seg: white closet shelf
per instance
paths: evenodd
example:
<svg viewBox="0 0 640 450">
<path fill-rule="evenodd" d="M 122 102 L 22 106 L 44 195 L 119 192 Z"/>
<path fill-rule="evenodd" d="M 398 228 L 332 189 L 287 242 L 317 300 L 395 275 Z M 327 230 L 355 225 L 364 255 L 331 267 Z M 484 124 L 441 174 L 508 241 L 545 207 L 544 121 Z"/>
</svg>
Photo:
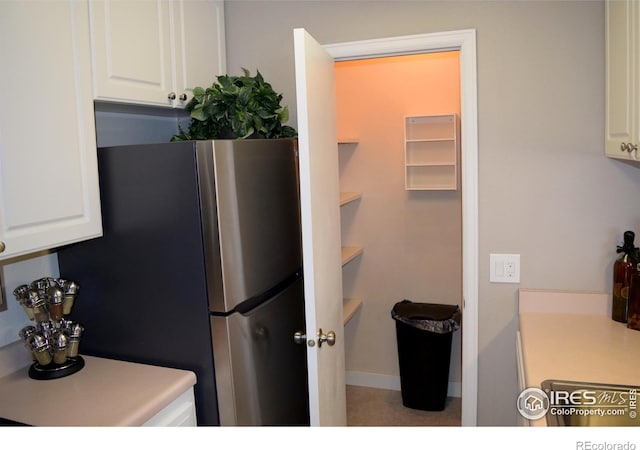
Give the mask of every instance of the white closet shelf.
<svg viewBox="0 0 640 450">
<path fill-rule="evenodd" d="M 359 256 L 363 253 L 363 248 L 361 247 L 342 247 L 342 266 L 344 266 L 354 259 L 355 258 Z"/>
<path fill-rule="evenodd" d="M 430 138 L 426 139 L 406 139 L 406 141 L 404 142 L 410 143 L 431 142 L 455 142 L 455 138 Z"/>
<path fill-rule="evenodd" d="M 343 298 L 343 325 L 347 324 L 362 306 L 362 302 L 360 299 L 352 298 Z M 363 252 L 363 248 L 359 247 L 342 247 L 341 251 L 342 265 L 343 267 L 354 259 L 360 256 Z M 344 206 L 361 198 L 362 194 L 359 192 L 340 192 L 340 207 Z M 359 142 L 357 138 L 345 138 L 338 141 L 339 146 L 349 152 L 355 148 Z"/>
<path fill-rule="evenodd" d="M 404 121 L 405 190 L 458 190 L 458 131 L 456 114 L 441 115 L 407 116 Z"/>
<path fill-rule="evenodd" d="M 340 206 L 343 206 L 360 198 L 362 194 L 359 192 L 341 192 L 340 195 Z"/>
<path fill-rule="evenodd" d="M 362 300 L 355 298 L 344 298 L 343 301 L 343 323 L 345 326 L 362 306 Z"/>
<path fill-rule="evenodd" d="M 445 166 L 456 167 L 456 163 L 442 162 L 427 162 L 425 163 L 408 163 L 407 162 L 406 167 L 424 167 L 441 166 Z"/>
<path fill-rule="evenodd" d="M 420 187 L 411 187 L 405 188 L 405 190 L 410 191 L 420 191 L 429 190 L 436 191 L 440 190 L 445 191 L 456 190 L 456 186 L 454 185 L 428 185 L 430 186 Z"/>
</svg>

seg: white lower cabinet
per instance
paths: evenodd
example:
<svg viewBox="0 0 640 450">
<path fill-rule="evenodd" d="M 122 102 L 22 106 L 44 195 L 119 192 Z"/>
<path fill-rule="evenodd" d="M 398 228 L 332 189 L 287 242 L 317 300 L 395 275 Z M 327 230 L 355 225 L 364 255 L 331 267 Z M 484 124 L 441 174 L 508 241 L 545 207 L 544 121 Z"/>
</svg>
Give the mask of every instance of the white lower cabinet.
<svg viewBox="0 0 640 450">
<path fill-rule="evenodd" d="M 217 75 L 225 74 L 226 66 L 224 27 L 224 3 L 220 0 L 202 0 L 198 1 L 180 0 L 142 0 L 133 2 L 118 0 L 90 0 L 90 15 L 93 64 L 94 99 L 111 102 L 128 103 L 183 109 L 191 98 L 194 86 L 207 87 L 214 82 Z"/>
<path fill-rule="evenodd" d="M 89 43 L 88 3 L 84 1 L 39 2 L 9 0 L 0 2 L 0 93 L 3 103 L 0 109 L 0 260 L 6 259 L 102 235 L 97 166 L 96 143 L 91 83 L 91 59 Z"/>
<path fill-rule="evenodd" d="M 154 426 L 161 427 L 182 427 L 197 426 L 197 420 L 195 407 L 194 392 L 193 388 L 190 388 L 145 423 L 143 426 L 150 427 Z"/>
</svg>

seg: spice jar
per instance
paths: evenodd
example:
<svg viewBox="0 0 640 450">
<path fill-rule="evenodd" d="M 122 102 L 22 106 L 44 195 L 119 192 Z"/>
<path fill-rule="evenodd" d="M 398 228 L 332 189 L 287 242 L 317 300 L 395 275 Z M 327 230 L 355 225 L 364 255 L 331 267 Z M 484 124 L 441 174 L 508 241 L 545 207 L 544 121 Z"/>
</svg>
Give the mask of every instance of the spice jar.
<svg viewBox="0 0 640 450">
<path fill-rule="evenodd" d="M 26 305 L 26 293 L 30 287 L 26 283 L 15 288 L 13 292 L 14 295 L 24 310 L 29 320 L 35 320 L 33 310 Z"/>
<path fill-rule="evenodd" d="M 68 338 L 66 332 L 59 330 L 54 333 L 52 340 L 53 361 L 57 364 L 61 364 L 65 363 L 67 358 Z"/>
<path fill-rule="evenodd" d="M 63 317 L 63 308 L 64 294 L 63 290 L 56 286 L 52 286 L 47 289 L 47 298 L 49 313 L 51 319 L 57 321 L 61 320 Z"/>
<path fill-rule="evenodd" d="M 36 357 L 37 362 L 42 366 L 47 366 L 52 362 L 53 358 L 51 353 L 51 349 L 50 345 L 48 341 L 42 334 L 37 333 L 32 335 L 29 339 L 29 347 L 34 353 Z"/>
<path fill-rule="evenodd" d="M 26 300 L 25 300 L 27 307 L 31 308 L 33 312 L 35 321 L 37 322 L 48 321 L 49 319 L 49 315 L 46 306 L 46 302 L 44 297 L 39 294 L 38 290 L 31 288 L 26 291 Z"/>
<path fill-rule="evenodd" d="M 69 339 L 67 349 L 67 356 L 70 358 L 77 358 L 79 351 L 79 345 L 81 336 L 84 329 L 79 323 L 73 322 L 68 322 L 66 328 L 68 335 Z"/>
<path fill-rule="evenodd" d="M 30 325 L 22 328 L 19 332 L 19 336 L 24 343 L 27 348 L 31 353 L 32 359 L 36 361 L 36 357 L 35 354 L 31 349 L 28 342 L 30 337 L 36 333 L 37 331 L 35 327 Z"/>
<path fill-rule="evenodd" d="M 80 287 L 76 282 L 61 279 L 57 281 L 64 291 L 65 295 L 63 305 L 63 314 L 68 315 L 70 314 L 78 291 Z"/>
</svg>

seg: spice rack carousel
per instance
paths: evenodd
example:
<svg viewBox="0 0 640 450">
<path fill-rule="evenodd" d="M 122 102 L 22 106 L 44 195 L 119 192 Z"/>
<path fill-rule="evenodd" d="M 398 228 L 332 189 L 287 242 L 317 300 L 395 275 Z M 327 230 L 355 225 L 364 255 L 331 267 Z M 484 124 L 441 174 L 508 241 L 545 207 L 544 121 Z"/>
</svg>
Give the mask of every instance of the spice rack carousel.
<svg viewBox="0 0 640 450">
<path fill-rule="evenodd" d="M 31 354 L 34 361 L 28 372 L 30 378 L 38 380 L 47 380 L 60 378 L 71 375 L 81 370 L 85 364 L 84 359 L 78 353 L 80 339 L 84 329 L 80 324 L 67 318 L 71 311 L 79 289 L 78 284 L 72 281 L 56 278 L 47 277 L 36 280 L 29 285 L 21 285 L 15 288 L 13 292 L 16 299 L 23 308 L 28 318 L 35 322 L 35 326 L 29 325 L 22 328 L 18 334 Z"/>
</svg>

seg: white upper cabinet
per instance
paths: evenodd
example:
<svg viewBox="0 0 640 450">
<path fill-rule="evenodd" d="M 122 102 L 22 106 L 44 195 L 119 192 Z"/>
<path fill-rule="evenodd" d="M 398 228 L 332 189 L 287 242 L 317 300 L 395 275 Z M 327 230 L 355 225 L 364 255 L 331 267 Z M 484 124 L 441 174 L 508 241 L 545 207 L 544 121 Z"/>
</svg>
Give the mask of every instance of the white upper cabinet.
<svg viewBox="0 0 640 450">
<path fill-rule="evenodd" d="M 101 235 L 101 225 L 93 103 L 91 89 L 88 6 L 84 1 L 33 2 L 13 0 L 0 2 L 0 94 L 2 101 L 0 112 L 0 250 L 0 259 L 6 259 Z"/>
<path fill-rule="evenodd" d="M 187 94 L 187 101 L 191 99 L 193 87 L 208 87 L 215 81 L 217 76 L 226 74 L 226 62 L 223 1 L 205 1 L 181 0 L 172 2 L 175 38 L 175 91 L 178 96 Z M 185 104 L 178 98 L 181 107 Z"/>
<path fill-rule="evenodd" d="M 606 1 L 606 88 L 605 151 L 607 156 L 628 160 L 637 160 L 640 128 L 639 116 L 640 84 L 640 40 L 639 20 L 640 6 L 636 0 Z"/>
<path fill-rule="evenodd" d="M 225 73 L 224 7 L 222 0 L 143 0 L 139 1 L 105 0 L 90 0 L 91 43 L 92 47 L 94 96 L 96 100 L 157 106 L 183 108 L 192 96 L 192 89 L 197 86 L 206 87 L 211 85 L 217 76 Z"/>
</svg>

